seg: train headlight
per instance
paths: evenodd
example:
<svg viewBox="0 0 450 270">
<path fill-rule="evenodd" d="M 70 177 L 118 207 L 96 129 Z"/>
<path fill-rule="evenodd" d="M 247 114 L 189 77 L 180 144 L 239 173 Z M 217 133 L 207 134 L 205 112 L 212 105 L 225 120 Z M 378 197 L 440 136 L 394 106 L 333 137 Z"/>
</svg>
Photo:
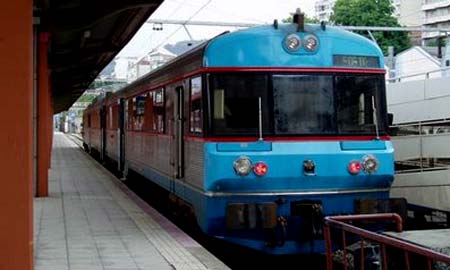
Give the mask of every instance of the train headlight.
<svg viewBox="0 0 450 270">
<path fill-rule="evenodd" d="M 263 176 L 267 174 L 268 170 L 268 166 L 263 162 L 257 162 L 253 167 L 253 169 L 254 173 L 258 176 Z"/>
<path fill-rule="evenodd" d="M 233 167 L 237 175 L 241 176 L 245 176 L 249 174 L 252 170 L 252 164 L 251 160 L 247 157 L 245 156 L 241 156 L 234 162 Z"/>
<path fill-rule="evenodd" d="M 318 46 L 319 42 L 317 38 L 318 37 L 316 37 L 312 35 L 307 35 L 304 39 L 304 47 L 306 51 L 312 52 L 316 50 Z"/>
<path fill-rule="evenodd" d="M 354 161 L 356 160 L 352 161 L 351 161 L 348 166 L 348 170 L 350 174 L 354 175 L 359 174 L 359 173 L 361 170 L 361 165 L 359 161 Z"/>
<path fill-rule="evenodd" d="M 366 172 L 370 174 L 376 172 L 378 168 L 379 163 L 377 159 L 377 158 L 372 155 L 368 155 L 364 156 L 361 163 L 364 170 Z"/>
<path fill-rule="evenodd" d="M 286 48 L 290 51 L 296 51 L 300 48 L 301 44 L 301 40 L 297 35 L 293 34 L 287 36 L 285 40 L 285 44 Z"/>
</svg>

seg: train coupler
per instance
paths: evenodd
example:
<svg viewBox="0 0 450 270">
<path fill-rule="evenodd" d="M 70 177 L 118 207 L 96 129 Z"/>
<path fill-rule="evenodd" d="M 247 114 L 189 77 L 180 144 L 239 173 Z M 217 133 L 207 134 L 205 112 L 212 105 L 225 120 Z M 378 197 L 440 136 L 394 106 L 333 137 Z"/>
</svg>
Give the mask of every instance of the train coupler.
<svg viewBox="0 0 450 270">
<path fill-rule="evenodd" d="M 323 239 L 323 220 L 324 216 L 323 211 L 323 207 L 321 201 L 301 200 L 303 201 L 296 201 L 291 203 L 291 215 L 296 218 L 300 219 L 300 226 L 299 241 L 303 242 L 308 241 L 312 241 L 316 239 Z"/>
<path fill-rule="evenodd" d="M 278 216 L 276 220 L 277 222 L 276 227 L 273 228 L 269 230 L 268 231 L 269 238 L 266 242 L 266 245 L 271 248 L 280 247 L 284 246 L 285 242 L 286 242 L 287 230 L 287 220 L 286 218 L 282 216 Z"/>
</svg>

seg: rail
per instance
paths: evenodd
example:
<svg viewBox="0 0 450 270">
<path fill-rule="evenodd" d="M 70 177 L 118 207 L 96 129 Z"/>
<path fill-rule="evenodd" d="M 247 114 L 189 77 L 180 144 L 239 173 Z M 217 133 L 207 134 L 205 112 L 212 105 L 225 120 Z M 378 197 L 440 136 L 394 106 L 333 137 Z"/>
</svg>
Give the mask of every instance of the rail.
<svg viewBox="0 0 450 270">
<path fill-rule="evenodd" d="M 402 79 L 412 78 L 422 76 L 424 76 L 424 78 L 423 77 L 419 79 L 429 79 L 430 79 L 430 75 L 437 73 L 448 71 L 450 71 L 450 67 L 443 67 L 445 68 L 441 68 L 425 72 L 416 73 L 412 74 L 395 77 L 387 79 L 387 82 L 390 83 L 397 83 L 402 82 Z"/>
<path fill-rule="evenodd" d="M 332 227 L 337 230 L 341 230 L 341 243 L 343 255 L 343 270 L 350 269 L 347 255 L 347 244 L 348 234 L 359 237 L 360 243 L 359 258 L 360 256 L 359 269 L 356 265 L 357 261 L 353 261 L 353 266 L 351 269 L 356 269 L 365 270 L 366 264 L 364 251 L 367 240 L 378 245 L 380 252 L 378 260 L 381 267 L 376 269 L 388 270 L 388 259 L 387 248 L 395 248 L 403 252 L 404 262 L 404 269 L 408 270 L 413 269 L 418 269 L 416 264 L 411 268 L 411 255 L 418 255 L 426 259 L 426 269 L 429 270 L 435 269 L 435 262 L 443 263 L 450 266 L 450 256 L 442 254 L 430 249 L 383 234 L 378 233 L 357 227 L 348 222 L 367 221 L 395 221 L 397 233 L 403 230 L 402 219 L 398 214 L 390 213 L 382 214 L 353 215 L 343 216 L 331 216 L 325 218 L 324 232 L 326 247 L 326 262 L 327 270 L 333 270 L 333 259 Z M 400 268 L 391 268 L 396 270 Z"/>
<path fill-rule="evenodd" d="M 392 141 L 395 151 L 395 180 L 391 189 L 391 196 L 396 197 L 404 197 L 408 199 L 409 203 L 422 206 L 425 208 L 439 210 L 445 212 L 449 210 L 448 205 L 445 203 L 448 198 L 446 192 L 450 187 L 449 174 L 450 176 L 450 145 L 448 142 L 450 139 L 450 122 L 448 118 L 442 118 L 431 120 L 398 124 L 392 127 Z M 411 210 L 412 216 L 417 220 L 427 212 L 426 210 Z M 427 219 L 421 224 L 435 224 L 439 223 L 432 220 Z M 428 106 L 423 106 L 423 108 L 428 108 Z M 445 221 L 447 227 L 449 223 Z"/>
<path fill-rule="evenodd" d="M 392 141 L 396 150 L 396 165 L 409 165 L 414 168 L 397 169 L 395 174 L 402 173 L 418 172 L 427 171 L 442 170 L 449 169 L 450 165 L 450 145 L 448 148 L 446 144 L 442 144 L 442 141 L 445 142 L 446 138 L 450 138 L 450 119 L 440 119 L 429 121 L 422 121 L 411 123 L 397 124 L 390 127 L 392 131 Z"/>
</svg>

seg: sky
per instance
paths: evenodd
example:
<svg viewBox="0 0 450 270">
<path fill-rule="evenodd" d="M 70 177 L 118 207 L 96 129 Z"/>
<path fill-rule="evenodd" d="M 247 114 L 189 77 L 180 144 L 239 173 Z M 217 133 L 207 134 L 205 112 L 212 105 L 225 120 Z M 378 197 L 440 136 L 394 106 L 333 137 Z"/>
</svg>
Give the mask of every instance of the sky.
<svg viewBox="0 0 450 270">
<path fill-rule="evenodd" d="M 289 17 L 298 7 L 310 17 L 314 17 L 314 6 L 315 0 L 204 0 L 165 0 L 160 6 L 152 15 L 150 19 L 181 20 L 248 23 L 260 24 L 271 23 L 276 19 L 280 20 Z M 178 25 L 163 25 L 163 31 L 153 31 L 153 24 L 145 23 L 136 34 L 126 47 L 119 53 L 118 57 L 141 57 L 153 49 L 161 47 L 168 43 L 174 44 L 178 41 L 189 40 L 189 36 L 183 27 Z M 228 30 L 234 31 L 238 28 L 232 27 L 186 26 L 190 34 L 194 40 L 208 39 Z"/>
</svg>

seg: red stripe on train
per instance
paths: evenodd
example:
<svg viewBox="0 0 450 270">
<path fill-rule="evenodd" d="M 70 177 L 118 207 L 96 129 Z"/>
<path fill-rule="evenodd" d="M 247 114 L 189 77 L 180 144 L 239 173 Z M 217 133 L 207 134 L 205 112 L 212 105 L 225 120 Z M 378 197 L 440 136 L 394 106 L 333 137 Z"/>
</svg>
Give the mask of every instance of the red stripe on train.
<svg viewBox="0 0 450 270">
<path fill-rule="evenodd" d="M 377 136 L 307 136 L 303 137 L 264 137 L 264 141 L 368 141 L 375 140 Z M 254 142 L 259 139 L 256 137 L 206 137 L 184 136 L 184 140 L 203 142 Z M 380 136 L 380 140 L 386 141 L 390 141 L 390 136 Z"/>
<path fill-rule="evenodd" d="M 375 74 L 385 74 L 387 70 L 383 69 L 373 69 L 351 68 L 311 68 L 301 67 L 297 68 L 287 67 L 225 67 L 205 67 L 187 73 L 165 82 L 160 83 L 155 85 L 151 85 L 144 90 L 137 93 L 132 93 L 132 97 L 133 96 L 146 92 L 156 90 L 163 87 L 188 78 L 202 73 L 215 72 L 299 72 L 322 73 L 330 72 L 335 73 L 352 73 Z"/>
</svg>

